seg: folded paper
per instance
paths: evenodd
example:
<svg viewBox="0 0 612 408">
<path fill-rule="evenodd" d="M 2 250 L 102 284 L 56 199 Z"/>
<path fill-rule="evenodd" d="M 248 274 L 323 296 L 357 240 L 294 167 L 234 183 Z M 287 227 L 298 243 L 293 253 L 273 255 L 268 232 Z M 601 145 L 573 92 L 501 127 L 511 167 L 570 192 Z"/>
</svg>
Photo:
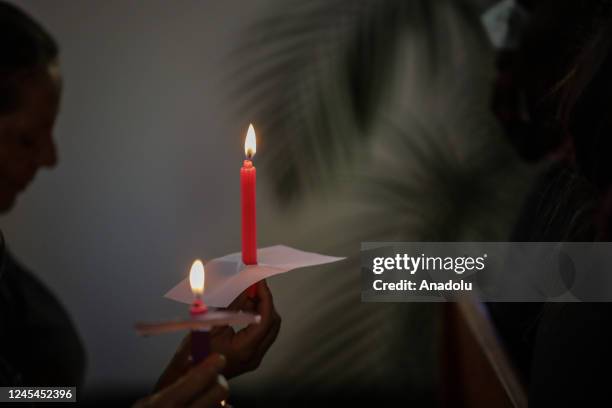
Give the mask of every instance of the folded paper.
<svg viewBox="0 0 612 408">
<path fill-rule="evenodd" d="M 147 336 L 186 330 L 196 330 L 209 329 L 216 326 L 257 324 L 262 319 L 259 315 L 243 312 L 217 311 L 210 311 L 195 318 L 157 322 L 142 322 L 136 323 L 135 328 L 140 335 Z"/>
<path fill-rule="evenodd" d="M 277 245 L 257 250 L 258 265 L 243 265 L 240 252 L 230 254 L 210 261 L 205 265 L 206 273 L 206 285 L 203 300 L 206 305 L 214 307 L 226 307 L 246 289 L 251 285 L 263 279 L 299 268 L 310 266 L 320 265 L 343 260 L 343 257 L 334 257 L 299 250 L 283 245 Z M 188 279 L 185 279 L 164 295 L 164 297 L 187 304 L 194 302 Z"/>
</svg>

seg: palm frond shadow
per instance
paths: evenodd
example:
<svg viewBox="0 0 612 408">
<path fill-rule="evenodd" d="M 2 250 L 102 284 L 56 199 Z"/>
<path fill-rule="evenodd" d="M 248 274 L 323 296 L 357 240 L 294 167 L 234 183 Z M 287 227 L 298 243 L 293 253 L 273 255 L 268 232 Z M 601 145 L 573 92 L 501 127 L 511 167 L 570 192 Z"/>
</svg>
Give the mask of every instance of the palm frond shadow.
<svg viewBox="0 0 612 408">
<path fill-rule="evenodd" d="M 371 137 L 371 129 L 393 87 L 397 74 L 397 57 L 407 44 L 404 37 L 416 38 L 424 57 L 420 69 L 433 79 L 451 52 L 452 34 L 440 19 L 438 7 L 451 7 L 479 37 L 481 29 L 466 1 L 443 1 L 365 0 L 357 2 L 351 0 L 317 1 L 307 2 L 293 1 L 285 4 L 273 15 L 255 24 L 245 35 L 246 39 L 233 56 L 237 67 L 228 73 L 236 85 L 234 95 L 239 102 L 239 111 L 251 118 L 268 142 L 263 164 L 281 202 L 288 203 L 306 191 L 333 185 L 335 170 L 353 162 L 356 150 L 362 150 Z"/>
<path fill-rule="evenodd" d="M 472 141 L 455 131 L 445 117 L 423 121 L 402 113 L 402 119 L 387 119 L 382 113 L 397 81 L 407 74 L 398 71 L 399 60 L 406 46 L 420 47 L 415 54 L 423 57 L 420 79 L 433 81 L 448 64 L 455 39 L 440 19 L 440 7 L 446 7 L 458 16 L 475 42 L 483 39 L 479 21 L 466 1 L 394 0 L 315 0 L 308 2 L 293 1 L 252 28 L 233 58 L 241 63 L 228 75 L 236 81 L 235 97 L 241 102 L 241 112 L 251 118 L 267 143 L 262 172 L 271 178 L 278 197 L 287 204 L 309 191 L 337 185 L 336 177 L 354 162 L 358 152 L 382 142 L 395 160 L 378 160 L 366 169 L 350 168 L 349 193 L 344 199 L 365 204 L 362 211 L 340 216 L 334 225 L 319 226 L 310 239 L 331 253 L 357 253 L 360 241 L 450 241 L 466 239 L 483 240 L 502 238 L 510 218 L 521 196 L 520 170 L 514 155 L 490 135 L 489 129 L 475 129 Z M 432 389 L 436 315 L 432 305 L 361 303 L 358 255 L 342 265 L 308 272 L 313 278 L 297 289 L 310 295 L 300 300 L 301 318 L 296 337 L 286 344 L 287 360 L 283 380 L 292 385 L 286 389 L 288 400 L 318 393 L 329 394 L 343 387 L 357 393 L 364 383 L 383 392 L 390 388 L 410 390 Z M 473 121 L 479 121 L 485 108 L 463 113 Z M 406 37 L 418 40 L 406 43 Z"/>
<path fill-rule="evenodd" d="M 475 139 L 467 142 L 463 134 L 440 120 L 441 125 L 425 124 L 407 114 L 401 122 L 388 120 L 383 131 L 385 144 L 396 160 L 387 156 L 373 167 L 373 173 L 358 174 L 345 199 L 369 204 L 362 211 L 339 217 L 336 223 L 316 230 L 314 240 L 320 241 L 323 236 L 333 237 L 334 245 L 325 249 L 335 253 L 356 253 L 360 241 L 443 241 L 504 239 L 529 183 L 529 169 L 523 166 L 511 148 L 484 129 L 471 132 Z M 303 357 L 288 366 L 287 377 L 298 379 L 295 385 L 287 389 L 288 398 L 296 398 L 309 392 L 325 394 L 357 384 L 374 386 L 381 392 L 395 392 L 400 389 L 408 390 L 425 399 L 435 384 L 437 308 L 433 304 L 363 304 L 360 298 L 360 256 L 353 256 L 347 263 L 317 273 L 319 277 L 299 288 L 309 295 L 310 312 L 301 325 L 301 337 L 309 340 L 292 346 L 291 354 Z M 384 369 L 376 363 L 382 358 L 385 362 Z"/>
<path fill-rule="evenodd" d="M 396 137 L 390 139 L 391 150 L 396 151 L 402 159 L 401 165 L 393 164 L 378 166 L 375 173 L 361 176 L 355 188 L 361 199 L 371 204 L 371 212 L 363 216 L 377 221 L 378 239 L 388 235 L 404 240 L 445 241 L 505 239 L 529 184 L 529 169 L 521 164 L 515 153 L 497 139 L 485 138 L 473 141 L 471 146 L 466 148 L 466 141 L 453 138 L 452 133 L 442 127 L 426 129 L 415 120 L 409 120 L 401 126 L 389 124 Z M 374 230 L 365 233 L 375 241 Z"/>
</svg>

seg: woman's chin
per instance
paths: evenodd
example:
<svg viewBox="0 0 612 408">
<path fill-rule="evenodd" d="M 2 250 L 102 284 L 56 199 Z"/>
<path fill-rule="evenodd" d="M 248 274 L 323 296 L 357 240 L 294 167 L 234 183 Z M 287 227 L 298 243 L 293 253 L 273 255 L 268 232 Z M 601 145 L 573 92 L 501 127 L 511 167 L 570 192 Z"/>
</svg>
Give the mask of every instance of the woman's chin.
<svg viewBox="0 0 612 408">
<path fill-rule="evenodd" d="M 4 193 L 0 193 L 0 214 L 1 214 L 5 213 L 12 209 L 16 201 L 17 195 L 13 193 L 11 194 Z"/>
</svg>

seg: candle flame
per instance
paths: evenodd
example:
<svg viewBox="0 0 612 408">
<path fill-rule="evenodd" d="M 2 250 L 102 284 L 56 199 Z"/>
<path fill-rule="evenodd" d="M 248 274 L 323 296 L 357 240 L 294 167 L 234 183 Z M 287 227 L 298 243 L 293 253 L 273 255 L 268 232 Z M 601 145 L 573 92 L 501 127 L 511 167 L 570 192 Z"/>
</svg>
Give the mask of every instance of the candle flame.
<svg viewBox="0 0 612 408">
<path fill-rule="evenodd" d="M 255 155 L 256 151 L 256 134 L 252 124 L 249 124 L 249 126 L 246 137 L 244 146 L 245 150 L 245 154 L 248 159 L 250 159 Z"/>
<path fill-rule="evenodd" d="M 197 259 L 193 263 L 191 267 L 190 274 L 189 278 L 192 291 L 195 296 L 200 296 L 204 293 L 205 277 L 205 269 L 203 264 L 201 260 Z"/>
</svg>

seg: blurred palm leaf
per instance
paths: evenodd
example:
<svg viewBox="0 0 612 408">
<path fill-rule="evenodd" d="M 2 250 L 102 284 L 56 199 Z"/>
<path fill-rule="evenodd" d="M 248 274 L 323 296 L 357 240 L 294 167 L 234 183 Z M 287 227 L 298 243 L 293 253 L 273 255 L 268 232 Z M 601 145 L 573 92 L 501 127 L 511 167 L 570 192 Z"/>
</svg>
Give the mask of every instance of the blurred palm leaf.
<svg viewBox="0 0 612 408">
<path fill-rule="evenodd" d="M 424 126 L 408 116 L 401 125 L 389 123 L 390 132 L 395 136 L 388 137 L 389 149 L 402 159 L 399 163 L 390 161 L 377 165 L 373 172 L 362 176 L 356 188 L 362 201 L 369 203 L 370 209 L 363 214 L 363 218 L 376 219 L 376 231 L 369 229 L 367 233 L 368 240 L 392 239 L 403 241 L 456 241 L 503 240 L 507 237 L 530 180 L 530 169 L 521 164 L 516 154 L 502 138 L 482 135 L 472 131 L 472 143 L 466 143 L 465 139 L 445 126 Z"/>
<path fill-rule="evenodd" d="M 500 134 L 488 110 L 484 75 L 472 71 L 493 65 L 482 56 L 469 53 L 473 49 L 487 49 L 477 14 L 467 1 L 439 0 L 317 0 L 306 2 L 291 2 L 253 28 L 235 60 L 242 61 L 237 89 L 246 114 L 253 119 L 266 145 L 263 173 L 272 178 L 275 192 L 286 203 L 315 190 L 334 187 L 333 201 L 316 200 L 313 216 L 302 225 L 292 225 L 293 231 L 311 231 L 303 239 L 308 249 L 353 256 L 346 264 L 307 272 L 308 276 L 291 276 L 295 286 L 286 295 L 292 307 L 284 311 L 292 335 L 280 339 L 275 351 L 284 355 L 271 378 L 282 373 L 292 405 L 305 395 L 333 395 L 336 391 L 393 393 L 414 392 L 422 397 L 434 388 L 437 319 L 434 306 L 417 304 L 361 304 L 358 246 L 361 241 L 439 241 L 504 239 L 525 187 L 526 172 Z M 326 221 L 318 221 L 320 214 L 331 214 Z M 406 64 L 406 56 L 413 59 L 411 67 Z M 411 92 L 420 86 L 422 92 Z"/>
<path fill-rule="evenodd" d="M 503 240 L 507 235 L 528 184 L 530 169 L 522 165 L 511 147 L 492 136 L 486 122 L 472 128 L 470 115 L 458 107 L 457 112 L 463 123 L 440 121 L 441 125 L 423 124 L 416 118 L 405 116 L 400 126 L 389 119 L 383 130 L 385 145 L 390 153 L 371 165 L 372 171 L 358 176 L 345 194 L 337 194 L 336 199 L 367 204 L 353 213 L 338 215 L 334 223 L 311 225 L 306 241 L 332 253 L 356 255 L 360 241 L 470 241 Z M 284 388 L 288 400 L 299 399 L 306 395 L 332 395 L 343 392 L 402 396 L 402 401 L 422 405 L 432 405 L 437 371 L 437 351 L 440 322 L 437 305 L 413 303 L 361 303 L 360 256 L 352 256 L 348 262 L 308 273 L 310 277 L 303 277 L 291 295 L 292 300 L 300 292 L 300 311 L 295 312 L 295 320 L 300 322 L 289 344 L 285 344 L 286 364 L 281 370 L 290 385 Z M 465 135 L 473 136 L 473 143 L 465 143 Z"/>
<path fill-rule="evenodd" d="M 371 129 L 396 80 L 404 74 L 397 72 L 397 60 L 407 44 L 405 36 L 418 39 L 425 57 L 419 65 L 431 78 L 435 77 L 443 60 L 445 65 L 451 60 L 453 32 L 436 9 L 449 8 L 469 23 L 468 27 L 480 38 L 481 28 L 471 6 L 465 1 L 393 0 L 345 0 L 325 1 L 318 0 L 307 2 L 292 1 L 283 5 L 280 11 L 258 23 L 247 34 L 248 39 L 236 52 L 240 64 L 232 75 L 240 78 L 236 91 L 243 110 L 252 118 L 261 134 L 265 135 L 267 176 L 272 177 L 276 192 L 284 203 L 306 191 L 332 185 L 337 169 L 352 165 L 356 148 L 362 149 L 371 136 Z"/>
</svg>

